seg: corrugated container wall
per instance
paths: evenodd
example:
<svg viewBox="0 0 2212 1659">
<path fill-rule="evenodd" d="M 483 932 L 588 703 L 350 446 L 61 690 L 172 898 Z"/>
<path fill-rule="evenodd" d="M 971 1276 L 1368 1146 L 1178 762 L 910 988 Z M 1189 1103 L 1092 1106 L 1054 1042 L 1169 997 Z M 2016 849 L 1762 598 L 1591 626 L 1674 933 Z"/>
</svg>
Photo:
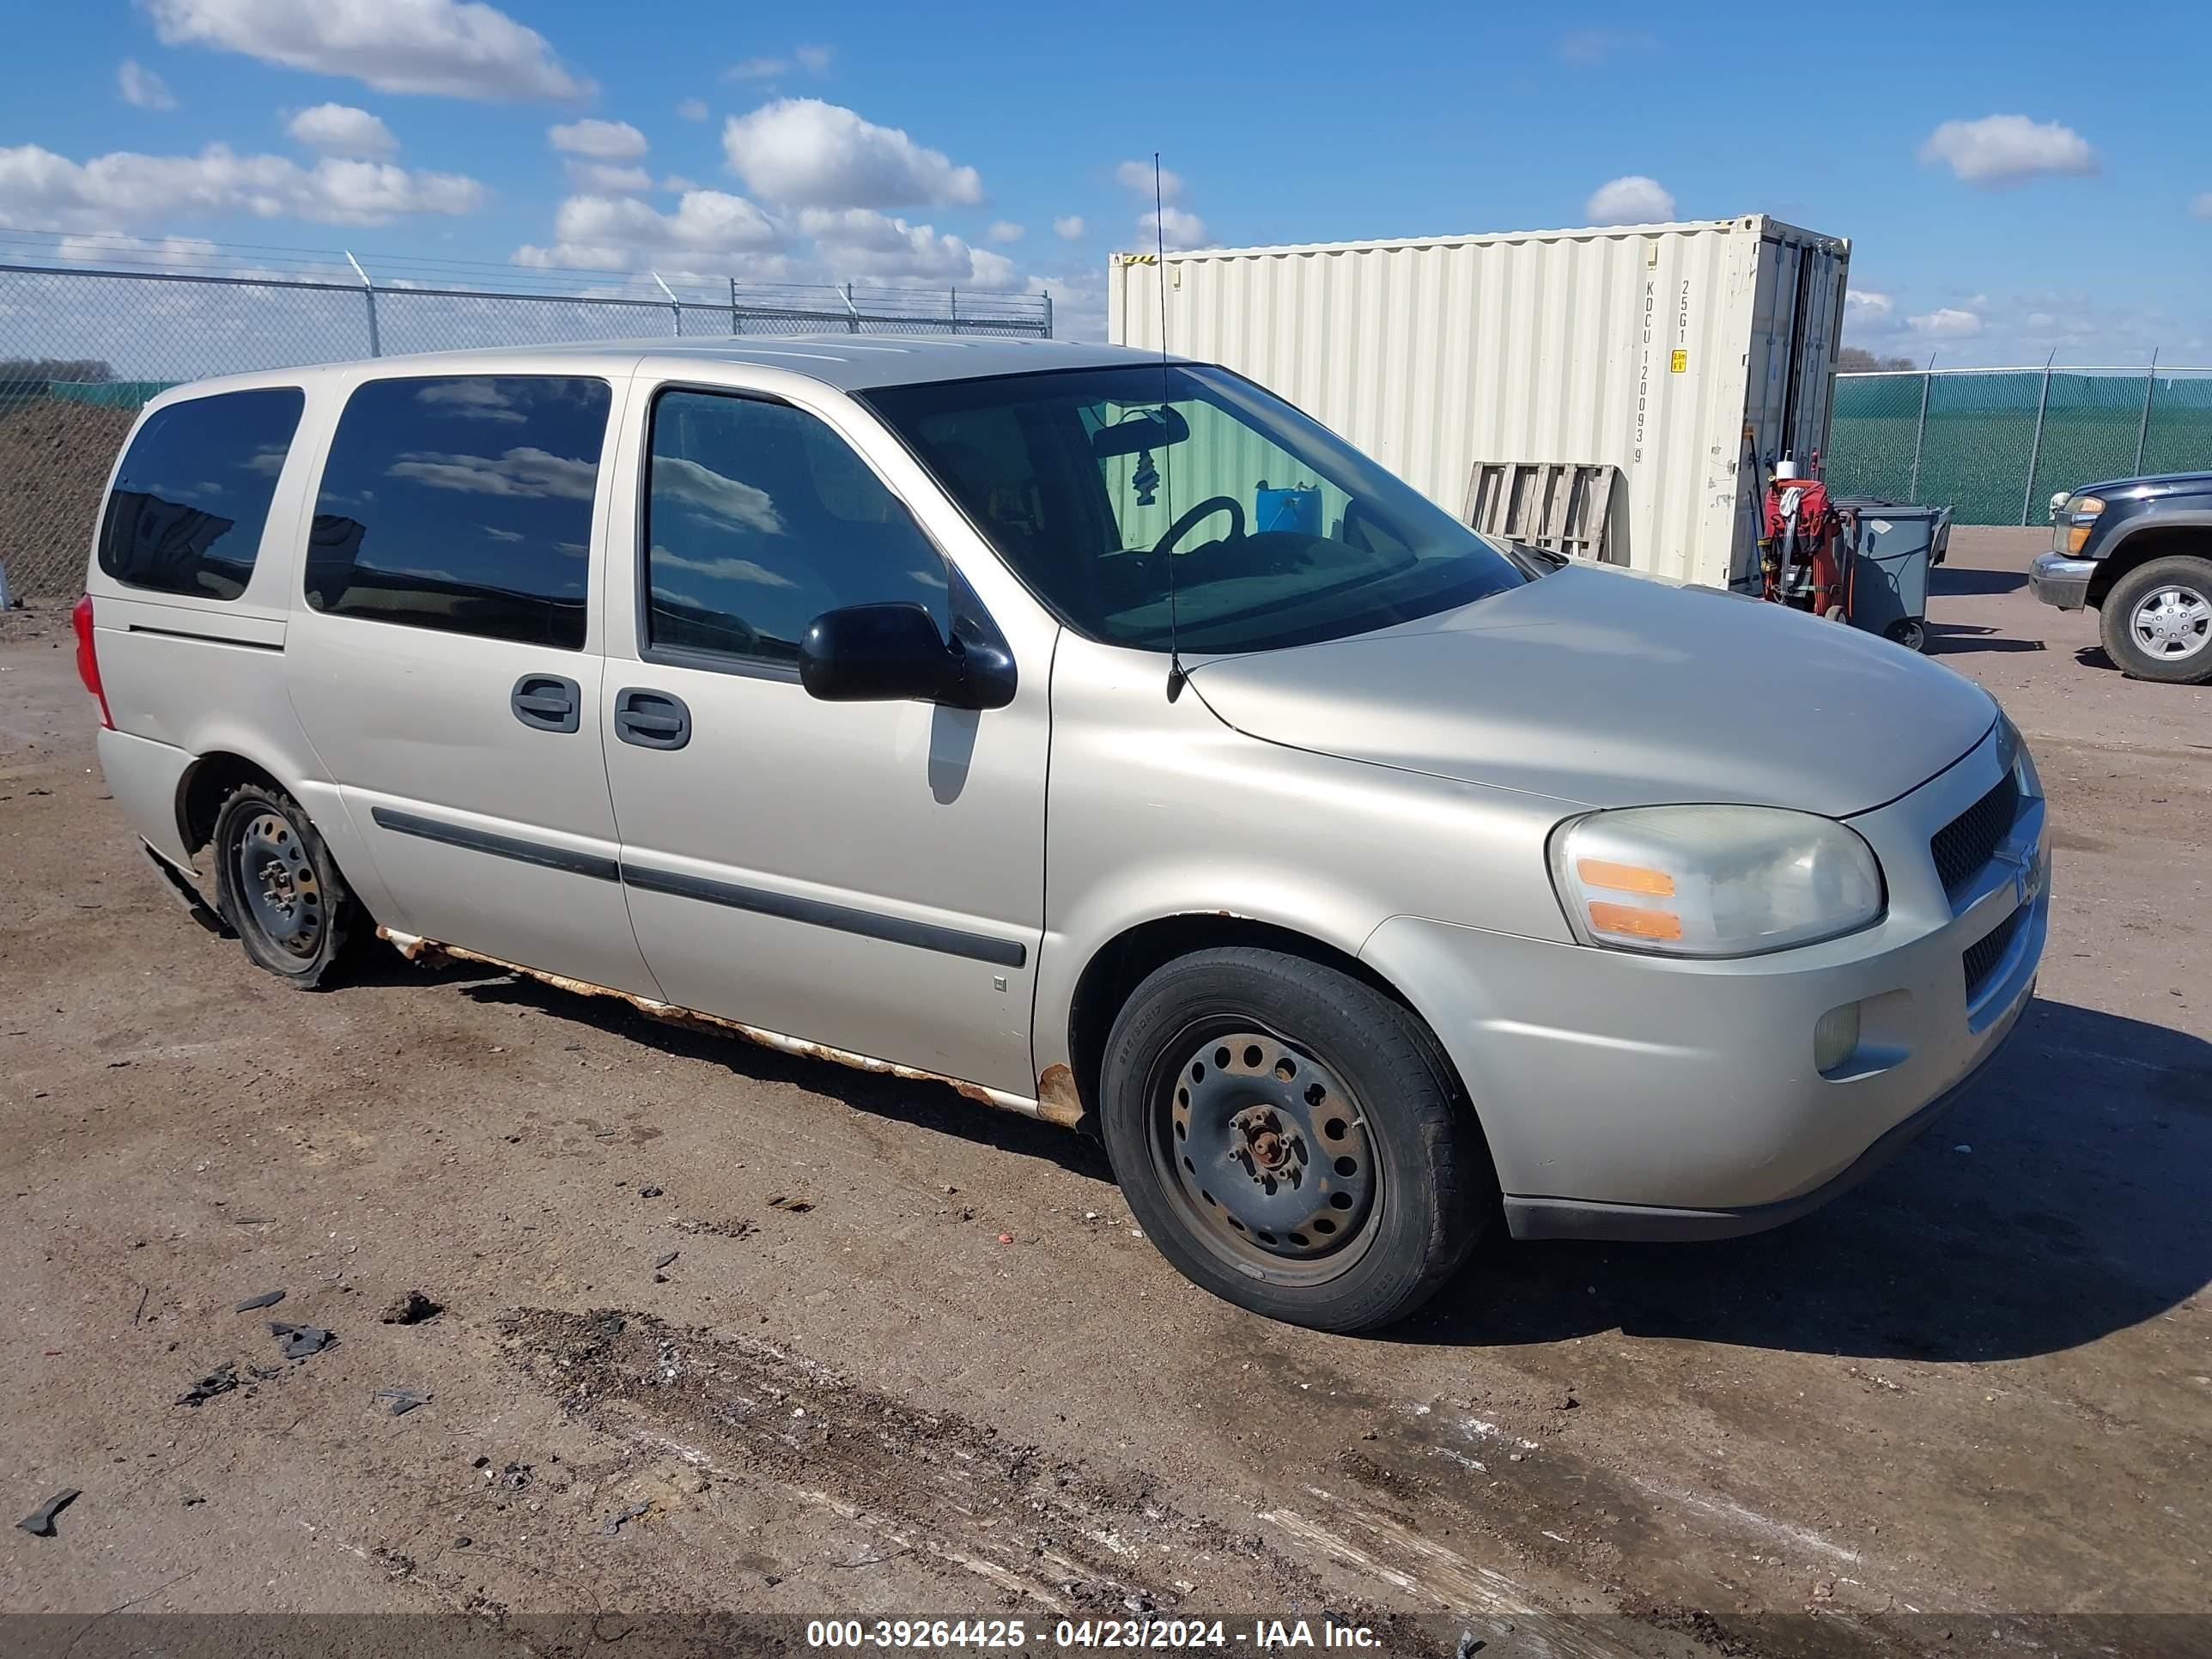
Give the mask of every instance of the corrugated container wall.
<svg viewBox="0 0 2212 1659">
<path fill-rule="evenodd" d="M 1753 427 L 1761 457 L 1808 456 L 1826 446 L 1850 244 L 1749 215 L 1729 221 L 1246 250 L 1115 255 L 1109 276 L 1109 338 L 1117 344 L 1161 349 L 1161 270 L 1166 271 L 1165 341 L 1173 355 L 1227 364 L 1297 404 L 1463 518 L 1477 464 L 1553 464 L 1612 469 L 1607 557 L 1656 574 L 1717 585 L 1746 582 L 1756 570 L 1754 494 L 1744 428 Z"/>
</svg>

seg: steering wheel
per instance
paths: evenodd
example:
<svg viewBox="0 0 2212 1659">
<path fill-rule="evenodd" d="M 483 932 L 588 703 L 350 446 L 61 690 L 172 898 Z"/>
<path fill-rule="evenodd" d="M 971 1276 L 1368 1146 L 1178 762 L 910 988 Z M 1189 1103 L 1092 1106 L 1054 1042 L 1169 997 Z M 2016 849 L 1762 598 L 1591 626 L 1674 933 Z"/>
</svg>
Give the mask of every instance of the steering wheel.
<svg viewBox="0 0 2212 1659">
<path fill-rule="evenodd" d="M 1245 516 L 1242 505 L 1235 499 L 1223 495 L 1202 501 L 1179 515 L 1152 550 L 1154 555 L 1167 551 L 1197 523 L 1216 511 L 1226 511 L 1232 518 L 1231 539 L 1241 539 L 1245 534 Z"/>
</svg>

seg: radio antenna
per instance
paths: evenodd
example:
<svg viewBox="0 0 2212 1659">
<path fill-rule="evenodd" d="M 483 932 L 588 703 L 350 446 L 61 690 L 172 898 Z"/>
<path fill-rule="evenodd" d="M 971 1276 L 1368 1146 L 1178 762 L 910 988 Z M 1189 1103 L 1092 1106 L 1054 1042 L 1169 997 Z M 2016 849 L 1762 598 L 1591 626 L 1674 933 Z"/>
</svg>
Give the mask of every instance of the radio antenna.
<svg viewBox="0 0 2212 1659">
<path fill-rule="evenodd" d="M 1167 276 L 1164 258 L 1164 224 L 1163 179 L 1160 154 L 1154 152 L 1156 271 L 1158 295 L 1161 368 L 1161 420 L 1164 434 L 1167 426 L 1170 367 L 1168 337 Z M 1166 687 L 1168 702 L 1176 702 L 1188 677 L 1179 657 L 1175 569 L 1176 552 L 1171 544 L 1163 553 L 1166 578 L 1170 662 Z M 1164 461 L 1163 484 L 1170 532 L 1176 524 L 1172 488 L 1172 445 L 1164 442 L 1161 447 Z"/>
</svg>

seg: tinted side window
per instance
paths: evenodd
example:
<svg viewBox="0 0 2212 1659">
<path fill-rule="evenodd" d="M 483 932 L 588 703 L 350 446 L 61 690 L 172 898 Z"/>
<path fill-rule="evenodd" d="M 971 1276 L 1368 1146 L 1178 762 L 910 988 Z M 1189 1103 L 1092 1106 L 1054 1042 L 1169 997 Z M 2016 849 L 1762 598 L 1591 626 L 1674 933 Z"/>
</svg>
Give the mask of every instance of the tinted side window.
<svg viewBox="0 0 2212 1659">
<path fill-rule="evenodd" d="M 129 445 L 109 499 L 99 542 L 99 567 L 120 582 L 155 591 L 228 600 L 239 597 L 252 573 L 277 480 L 304 406 L 304 394 L 297 388 L 268 388 L 217 394 L 172 404 L 149 417 Z"/>
<path fill-rule="evenodd" d="M 796 665 L 799 641 L 809 623 L 822 612 L 845 605 L 894 601 L 921 602 L 949 633 L 947 574 L 943 558 L 897 501 L 840 436 L 813 416 L 781 404 L 708 392 L 668 391 L 657 398 L 652 422 L 646 532 L 648 645 L 777 665 Z"/>
<path fill-rule="evenodd" d="M 363 384 L 349 400 L 332 440 L 309 541 L 306 597 L 318 611 L 574 650 L 583 646 L 592 502 L 611 402 L 608 383 L 594 379 L 532 376 L 398 379 Z"/>
</svg>

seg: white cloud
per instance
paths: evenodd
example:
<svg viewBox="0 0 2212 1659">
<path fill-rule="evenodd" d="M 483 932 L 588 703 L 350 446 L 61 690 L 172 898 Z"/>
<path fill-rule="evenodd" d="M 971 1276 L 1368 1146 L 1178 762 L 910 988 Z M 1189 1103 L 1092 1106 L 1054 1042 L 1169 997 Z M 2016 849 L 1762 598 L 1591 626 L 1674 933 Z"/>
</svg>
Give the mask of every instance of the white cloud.
<svg viewBox="0 0 2212 1659">
<path fill-rule="evenodd" d="M 2060 319 L 2055 313 L 2037 310 L 2027 314 L 2024 319 L 2025 325 L 2032 330 L 2045 331 L 2057 327 Z"/>
<path fill-rule="evenodd" d="M 2079 133 L 2057 122 L 2036 123 L 2022 114 L 1995 114 L 1974 121 L 1950 120 L 1939 125 L 1920 149 L 1923 162 L 1947 164 L 1960 180 L 1982 188 L 2006 188 L 2040 177 L 2094 175 L 2101 166 L 2095 150 Z"/>
<path fill-rule="evenodd" d="M 726 192 L 697 190 L 684 194 L 674 213 L 664 214 L 637 199 L 599 195 L 575 195 L 562 202 L 555 216 L 554 246 L 520 247 L 515 256 L 517 264 L 623 271 L 650 265 L 659 254 L 721 258 L 774 248 L 781 240 L 775 227 L 753 203 Z"/>
<path fill-rule="evenodd" d="M 399 146 L 387 126 L 380 118 L 364 110 L 332 102 L 302 110 L 293 116 L 285 129 L 295 140 L 313 149 L 334 155 L 376 158 L 395 155 Z"/>
<path fill-rule="evenodd" d="M 1851 289 L 1846 295 L 1847 313 L 1868 319 L 1888 318 L 1895 308 L 1892 295 L 1879 292 Z"/>
<path fill-rule="evenodd" d="M 695 461 L 671 456 L 656 456 L 653 460 L 653 487 L 687 502 L 696 509 L 761 533 L 779 535 L 787 533 L 769 494 L 757 486 L 727 477 Z M 714 563 L 680 561 L 670 554 L 671 562 L 710 574 L 753 580 L 735 569 L 715 569 Z M 656 558 L 666 550 L 655 548 Z"/>
<path fill-rule="evenodd" d="M 1654 223 L 1671 221 L 1677 210 L 1674 196 L 1654 179 L 1644 175 L 1624 175 L 1601 185 L 1586 201 L 1584 213 L 1592 224 Z"/>
<path fill-rule="evenodd" d="M 789 74 L 795 66 L 818 78 L 828 72 L 833 58 L 833 49 L 825 46 L 811 45 L 796 47 L 788 58 L 769 55 L 757 56 L 740 60 L 724 70 L 721 79 L 734 82 L 774 81 Z"/>
<path fill-rule="evenodd" d="M 597 468 L 593 462 L 562 457 L 535 447 L 517 447 L 494 459 L 478 455 L 429 452 L 404 453 L 387 471 L 387 476 L 416 481 L 433 488 L 500 496 L 592 500 L 596 487 Z"/>
<path fill-rule="evenodd" d="M 645 137 L 637 128 L 625 122 L 586 118 L 568 124 L 549 127 L 548 137 L 556 150 L 601 161 L 633 161 L 646 155 L 648 146 Z"/>
<path fill-rule="evenodd" d="M 2190 210 L 2192 216 L 2201 220 L 2212 220 L 2212 191 L 2206 191 L 2197 196 L 2191 203 Z"/>
<path fill-rule="evenodd" d="M 201 239 L 166 237 L 156 241 L 111 234 L 64 236 L 58 240 L 56 254 L 64 260 L 82 263 L 172 267 L 206 267 L 220 259 L 220 251 L 216 244 Z"/>
<path fill-rule="evenodd" d="M 567 100 L 587 96 L 594 88 L 564 68 L 544 36 L 480 0 L 143 0 L 166 45 L 204 44 L 294 69 L 360 80 L 380 90 L 487 99 L 538 98 Z"/>
<path fill-rule="evenodd" d="M 988 240 L 998 244 L 1010 244 L 1022 240 L 1026 234 L 1024 227 L 1018 223 L 1001 220 L 992 222 L 986 233 Z"/>
<path fill-rule="evenodd" d="M 635 193 L 652 190 L 654 182 L 652 173 L 639 167 L 580 161 L 572 158 L 565 162 L 565 171 L 573 187 L 586 194 L 607 195 Z"/>
<path fill-rule="evenodd" d="M 1557 53 L 1565 62 L 1580 64 L 1596 64 L 1619 53 L 1650 52 L 1656 44 L 1653 36 L 1647 32 L 1601 27 L 1584 27 L 1570 30 L 1559 38 Z"/>
<path fill-rule="evenodd" d="M 1155 163 L 1147 161 L 1127 160 L 1118 165 L 1115 176 L 1119 183 L 1148 199 L 1153 196 L 1155 183 Z M 1164 202 L 1172 204 L 1182 198 L 1186 181 L 1172 169 L 1159 168 L 1158 178 L 1159 196 Z"/>
<path fill-rule="evenodd" d="M 703 100 L 695 97 L 681 100 L 675 106 L 675 112 L 679 118 L 687 121 L 704 122 L 710 113 L 708 105 Z"/>
<path fill-rule="evenodd" d="M 154 156 L 119 151 L 78 163 L 35 145 L 0 149 L 0 225 L 100 230 L 115 225 L 198 215 L 244 214 L 260 218 L 293 217 L 322 223 L 368 225 L 416 213 L 466 214 L 481 209 L 489 194 L 477 180 L 458 175 L 408 170 L 389 163 L 325 157 L 307 169 L 286 158 L 268 155 L 242 155 L 216 143 L 195 156 Z"/>
<path fill-rule="evenodd" d="M 1054 234 L 1063 240 L 1072 241 L 1081 239 L 1085 232 L 1085 222 L 1080 215 L 1070 215 L 1054 218 L 1053 224 Z"/>
<path fill-rule="evenodd" d="M 973 247 L 958 236 L 866 209 L 804 209 L 798 217 L 799 229 L 815 239 L 818 255 L 835 274 L 900 283 L 926 282 L 975 289 L 1012 289 L 1021 285 L 1012 262 L 1000 253 Z"/>
<path fill-rule="evenodd" d="M 177 108 L 177 100 L 161 76 L 127 58 L 118 66 L 118 77 L 119 95 L 129 104 L 142 108 L 156 111 L 169 111 Z"/>
<path fill-rule="evenodd" d="M 1973 312 L 1953 307 L 1939 307 L 1932 312 L 1911 317 L 1909 320 L 1913 330 L 1923 334 L 1942 337 L 1962 337 L 1978 334 L 1982 331 L 1983 319 Z"/>
<path fill-rule="evenodd" d="M 659 187 L 665 191 L 680 194 L 701 189 L 701 185 L 695 180 L 684 175 L 671 173 L 661 179 Z"/>
<path fill-rule="evenodd" d="M 1148 211 L 1139 219 L 1139 231 L 1146 245 L 1158 240 L 1170 249 L 1185 249 L 1201 246 L 1208 240 L 1205 222 L 1195 214 L 1170 204 L 1159 215 Z"/>
<path fill-rule="evenodd" d="M 945 154 L 915 143 L 903 131 L 873 125 L 848 108 L 814 99 L 782 99 L 726 123 L 723 142 L 729 168 L 762 198 L 796 205 L 882 208 L 916 204 L 976 204 L 983 200 L 982 183 L 975 167 L 955 166 Z"/>
</svg>

